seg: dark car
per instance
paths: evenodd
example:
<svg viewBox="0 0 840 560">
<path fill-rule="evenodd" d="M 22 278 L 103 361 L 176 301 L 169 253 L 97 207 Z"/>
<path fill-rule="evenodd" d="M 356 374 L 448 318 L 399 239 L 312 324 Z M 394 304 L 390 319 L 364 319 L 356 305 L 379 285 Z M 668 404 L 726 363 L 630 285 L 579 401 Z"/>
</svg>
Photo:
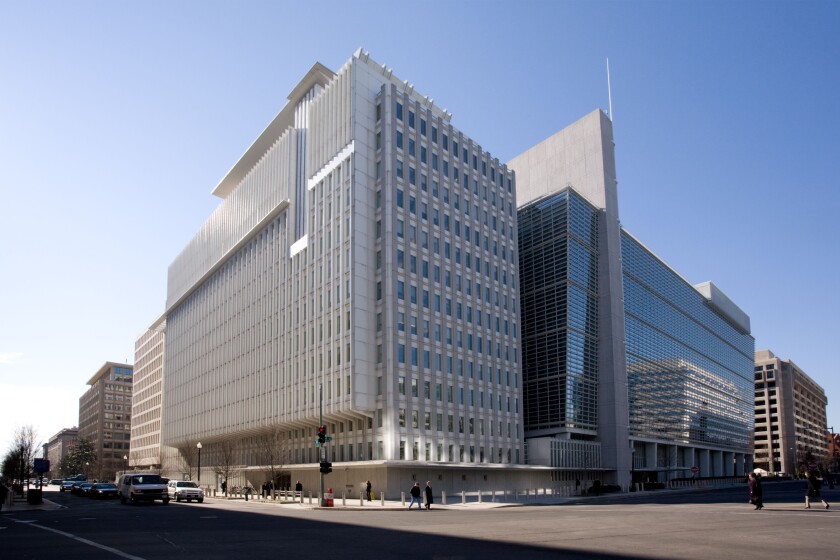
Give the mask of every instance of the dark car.
<svg viewBox="0 0 840 560">
<path fill-rule="evenodd" d="M 49 481 L 49 485 L 54 486 L 59 486 L 62 484 L 62 480 L 60 479 L 53 479 Z"/>
<path fill-rule="evenodd" d="M 73 493 L 79 496 L 87 496 L 90 489 L 93 485 L 93 483 L 87 482 L 81 482 L 74 486 L 72 492 Z"/>
<path fill-rule="evenodd" d="M 116 485 L 112 483 L 97 483 L 92 485 L 87 495 L 91 498 L 96 499 L 116 498 L 118 495 L 118 490 Z"/>
<path fill-rule="evenodd" d="M 76 481 L 70 480 L 63 480 L 60 487 L 60 492 L 71 491 Z"/>
</svg>

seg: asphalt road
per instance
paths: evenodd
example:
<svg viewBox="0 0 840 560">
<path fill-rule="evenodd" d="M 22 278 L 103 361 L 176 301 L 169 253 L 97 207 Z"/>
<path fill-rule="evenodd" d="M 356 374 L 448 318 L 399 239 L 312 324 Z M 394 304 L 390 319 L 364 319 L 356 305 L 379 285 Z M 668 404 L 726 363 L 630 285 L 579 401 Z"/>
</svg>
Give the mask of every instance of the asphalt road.
<svg viewBox="0 0 840 560">
<path fill-rule="evenodd" d="M 397 511 L 333 511 L 209 499 L 205 503 L 122 505 L 118 501 L 98 502 L 53 491 L 44 497 L 67 507 L 52 511 L 30 511 L 0 515 L 0 558 L 18 560 L 41 559 L 77 560 L 198 558 L 202 559 L 261 558 L 431 559 L 502 558 L 529 559 L 559 558 L 576 560 L 648 558 L 693 559 L 835 558 L 840 530 L 840 502 L 827 512 L 818 503 L 805 512 L 803 482 L 765 483 L 766 509 L 757 512 L 747 503 L 746 488 L 681 493 L 665 492 L 582 500 L 566 504 L 467 510 Z M 824 492 L 830 503 L 840 496 L 840 489 Z"/>
</svg>

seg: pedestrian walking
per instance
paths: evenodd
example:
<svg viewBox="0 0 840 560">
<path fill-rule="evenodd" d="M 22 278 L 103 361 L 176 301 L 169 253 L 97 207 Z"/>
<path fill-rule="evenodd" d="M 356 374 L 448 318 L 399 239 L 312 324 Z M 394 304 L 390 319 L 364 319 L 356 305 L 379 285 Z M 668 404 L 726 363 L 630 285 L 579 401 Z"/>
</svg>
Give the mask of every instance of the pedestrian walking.
<svg viewBox="0 0 840 560">
<path fill-rule="evenodd" d="M 418 506 L 417 510 L 422 510 L 422 505 L 421 490 L 419 484 L 419 482 L 415 482 L 414 486 L 410 490 L 411 497 L 411 502 L 408 508 L 410 510 L 412 505 L 416 502 Z"/>
<path fill-rule="evenodd" d="M 430 482 L 431 481 L 427 481 L 425 489 L 426 507 L 427 510 L 430 510 L 431 506 L 433 503 L 433 491 Z"/>
<path fill-rule="evenodd" d="M 225 480 L 223 480 L 221 484 L 222 493 L 226 495 L 227 495 L 227 481 Z"/>
<path fill-rule="evenodd" d="M 812 498 L 820 499 L 825 509 L 829 509 L 830 506 L 826 500 L 821 497 L 821 480 L 809 471 L 805 471 L 806 483 L 805 509 L 811 509 L 810 502 Z"/>
<path fill-rule="evenodd" d="M 372 493 L 372 485 L 369 479 L 366 482 L 366 493 L 367 501 L 372 501 L 373 498 Z"/>
<path fill-rule="evenodd" d="M 297 496 L 302 496 L 303 487 L 299 479 L 296 483 L 295 487 L 295 491 Z"/>
<path fill-rule="evenodd" d="M 750 472 L 748 481 L 749 489 L 749 502 L 755 506 L 755 510 L 763 509 L 763 493 L 760 480 L 758 476 L 754 472 Z"/>
<path fill-rule="evenodd" d="M 4 504 L 6 500 L 9 493 L 9 490 L 5 485 L 3 481 L 0 481 L 0 511 L 2 511 L 3 504 Z"/>
</svg>

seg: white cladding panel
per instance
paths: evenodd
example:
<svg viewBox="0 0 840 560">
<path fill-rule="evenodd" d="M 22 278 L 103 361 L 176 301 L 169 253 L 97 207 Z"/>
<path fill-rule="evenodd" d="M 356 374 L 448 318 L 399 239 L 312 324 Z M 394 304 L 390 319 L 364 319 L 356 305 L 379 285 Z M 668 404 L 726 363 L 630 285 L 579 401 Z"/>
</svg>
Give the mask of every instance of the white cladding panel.
<svg viewBox="0 0 840 560">
<path fill-rule="evenodd" d="M 287 131 L 283 164 L 272 172 L 260 168 L 275 161 L 267 155 L 226 201 L 264 212 L 237 214 L 249 227 L 232 224 L 220 233 L 213 229 L 227 222 L 214 216 L 174 265 L 170 278 L 169 304 L 178 303 L 168 312 L 164 444 L 179 447 L 198 440 L 209 443 L 217 458 L 222 441 L 238 438 L 250 441 L 240 460 L 261 465 L 253 437 L 274 429 L 288 430 L 290 462 L 313 461 L 312 435 L 320 412 L 319 394 L 323 392 L 323 414 L 333 438 L 332 460 L 411 459 L 473 463 L 523 463 L 520 410 L 516 259 L 515 185 L 508 169 L 449 124 L 450 116 L 363 56 L 356 55 L 308 103 L 307 117 L 297 120 L 308 129 Z M 417 145 L 411 156 L 393 143 L 397 127 Z M 397 250 L 425 265 L 426 274 L 396 264 Z M 418 300 L 397 299 L 397 283 L 417 288 Z M 304 192 L 295 189 L 300 160 L 306 162 Z M 398 220 L 417 234 L 412 240 L 397 232 Z M 254 224 L 280 207 L 279 214 L 254 232 Z M 397 123 L 394 112 L 398 98 L 405 111 L 405 120 Z M 397 208 L 396 189 L 405 193 L 406 206 Z M 396 161 L 404 162 L 406 176 L 396 176 Z M 417 326 L 415 331 L 398 330 L 399 321 Z M 409 129 L 409 112 L 418 119 Z M 440 303 L 434 311 L 430 304 L 436 296 Z"/>
</svg>

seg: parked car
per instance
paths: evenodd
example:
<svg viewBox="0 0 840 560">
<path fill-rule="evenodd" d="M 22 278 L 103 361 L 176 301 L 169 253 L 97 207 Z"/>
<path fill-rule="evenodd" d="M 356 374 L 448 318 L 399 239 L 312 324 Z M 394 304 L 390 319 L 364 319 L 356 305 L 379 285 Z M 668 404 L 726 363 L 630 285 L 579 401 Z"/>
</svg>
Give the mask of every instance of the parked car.
<svg viewBox="0 0 840 560">
<path fill-rule="evenodd" d="M 119 481 L 118 486 L 120 501 L 124 504 L 130 502 L 134 504 L 141 501 L 148 501 L 161 500 L 164 504 L 168 504 L 170 499 L 168 493 L 167 485 L 164 483 L 159 475 L 150 473 L 146 474 L 133 473 L 121 475 Z"/>
<path fill-rule="evenodd" d="M 172 480 L 168 482 L 168 494 L 170 498 L 174 498 L 178 502 L 185 500 L 189 502 L 195 499 L 198 503 L 202 503 L 204 499 L 204 495 L 202 491 L 195 482 L 178 480 Z"/>
<path fill-rule="evenodd" d="M 81 496 L 87 496 L 90 489 L 93 485 L 93 483 L 87 482 L 81 482 L 74 485 L 72 492 L 76 495 Z"/>
<path fill-rule="evenodd" d="M 88 492 L 88 496 L 93 499 L 97 499 L 116 498 L 118 495 L 118 489 L 115 483 L 97 483 L 92 485 L 92 486 Z"/>
<path fill-rule="evenodd" d="M 63 481 L 60 479 L 53 479 L 49 481 L 49 485 L 54 486 L 59 486 L 61 485 Z"/>
<path fill-rule="evenodd" d="M 71 480 L 65 480 L 61 482 L 60 489 L 59 487 L 60 492 L 70 491 L 75 483 L 77 481 Z"/>
</svg>

